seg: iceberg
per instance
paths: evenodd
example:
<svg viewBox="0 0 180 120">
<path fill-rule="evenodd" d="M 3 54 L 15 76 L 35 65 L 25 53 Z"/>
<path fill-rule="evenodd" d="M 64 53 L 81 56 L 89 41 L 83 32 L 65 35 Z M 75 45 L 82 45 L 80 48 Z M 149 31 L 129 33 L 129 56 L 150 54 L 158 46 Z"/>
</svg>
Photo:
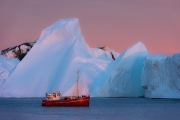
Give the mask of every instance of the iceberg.
<svg viewBox="0 0 180 120">
<path fill-rule="evenodd" d="M 151 55 L 147 56 L 143 66 L 142 76 L 142 80 L 141 84 L 145 91 L 145 97 L 150 98 L 180 98 L 180 54 L 178 53 L 179 54 L 175 54 L 171 57 L 165 56 L 160 55 L 152 56 Z"/>
<path fill-rule="evenodd" d="M 112 97 L 140 97 L 144 95 L 144 91 L 142 87 L 141 86 L 141 72 L 143 67 L 143 63 L 145 59 L 146 55 L 150 54 L 148 52 L 148 51 L 145 46 L 142 42 L 139 42 L 127 49 L 117 58 L 115 62 L 112 62 L 109 66 L 107 74 L 106 79 L 106 81 L 102 87 L 99 92 L 99 96 Z"/>
<path fill-rule="evenodd" d="M 39 39 L 28 53 L 22 60 L 18 65 L 15 70 L 4 84 L 1 93 L 1 97 L 44 97 L 46 92 L 55 92 L 55 90 L 59 89 L 63 95 L 73 95 L 75 91 L 74 89 L 76 80 L 76 75 L 77 71 L 80 71 L 79 86 L 81 90 L 79 94 L 89 94 L 92 96 L 96 96 L 97 92 L 96 92 L 99 88 L 99 84 L 102 84 L 104 80 L 102 79 L 97 83 L 96 79 L 101 71 L 105 70 L 107 65 L 116 58 L 120 54 L 106 47 L 98 48 L 90 48 L 86 43 L 81 33 L 81 30 L 79 26 L 78 19 L 74 18 L 70 19 L 64 19 L 60 20 L 44 30 L 42 32 Z"/>
</svg>

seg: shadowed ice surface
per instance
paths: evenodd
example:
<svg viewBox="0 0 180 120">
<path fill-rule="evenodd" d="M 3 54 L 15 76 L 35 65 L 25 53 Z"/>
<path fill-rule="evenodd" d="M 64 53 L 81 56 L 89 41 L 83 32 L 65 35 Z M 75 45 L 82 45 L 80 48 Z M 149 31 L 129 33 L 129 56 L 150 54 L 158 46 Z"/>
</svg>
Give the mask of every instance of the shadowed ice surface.
<svg viewBox="0 0 180 120">
<path fill-rule="evenodd" d="M 41 106 L 41 102 L 42 98 L 23 98 L 19 99 L 15 98 L 0 98 L 0 120 L 5 120 L 9 119 L 18 120 L 25 119 L 29 120 L 33 119 L 50 120 L 48 119 L 55 120 L 53 119 L 74 120 L 84 120 L 101 119 L 106 120 L 104 119 L 123 120 L 149 120 L 153 119 L 164 120 L 179 120 L 180 118 L 180 113 L 179 115 L 180 107 L 180 99 L 157 99 L 135 98 L 91 98 L 90 105 L 89 107 L 43 107 Z"/>
</svg>

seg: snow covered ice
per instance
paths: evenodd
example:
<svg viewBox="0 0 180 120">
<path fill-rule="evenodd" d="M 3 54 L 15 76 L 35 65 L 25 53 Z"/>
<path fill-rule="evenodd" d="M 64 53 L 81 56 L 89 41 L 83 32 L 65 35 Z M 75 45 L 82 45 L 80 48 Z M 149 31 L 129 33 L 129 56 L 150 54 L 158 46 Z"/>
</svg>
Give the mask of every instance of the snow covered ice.
<svg viewBox="0 0 180 120">
<path fill-rule="evenodd" d="M 62 19 L 42 31 L 39 39 L 31 44 L 21 44 L 13 50 L 11 49 L 6 49 L 0 58 L 1 71 L 0 75 L 0 97 L 44 97 L 46 93 L 51 93 L 60 90 L 62 95 L 75 95 L 75 90 L 77 74 L 77 71 L 80 71 L 79 82 L 79 95 L 88 94 L 92 97 L 139 97 L 143 96 L 148 97 L 152 97 L 156 96 L 161 97 L 172 97 L 180 98 L 179 94 L 180 82 L 180 72 L 179 54 L 175 55 L 171 58 L 164 56 L 162 61 L 159 57 L 152 57 L 143 43 L 138 42 L 130 47 L 120 54 L 107 46 L 102 46 L 94 48 L 90 48 L 85 41 L 80 28 L 78 18 L 72 18 L 70 19 Z M 25 57 L 20 54 L 16 55 L 20 49 L 23 54 L 29 53 Z M 157 66 L 161 68 L 169 74 L 167 75 L 160 70 L 155 68 Z M 168 91 L 173 96 L 168 96 L 164 91 Z M 157 60 L 159 64 L 155 65 Z M 162 80 L 165 76 L 165 81 Z M 3 56 L 9 57 L 7 59 Z M 157 76 L 162 73 L 163 75 Z M 162 96 L 158 95 L 162 93 Z M 18 58 L 11 58 L 16 57 Z"/>
<path fill-rule="evenodd" d="M 145 90 L 145 97 L 154 98 L 180 98 L 180 54 L 175 54 L 171 57 L 163 56 L 160 55 L 152 56 L 151 55 L 147 56 L 145 61 L 142 73 L 142 83 L 141 81 L 142 86 Z"/>
<path fill-rule="evenodd" d="M 1 55 L 0 56 L 0 92 L 2 89 L 3 85 L 6 81 L 11 73 L 12 73 L 15 68 L 19 63 L 20 61 L 18 59 L 14 58 L 10 59 L 11 58 L 7 58 Z"/>
<path fill-rule="evenodd" d="M 15 58 L 9 59 L 11 58 L 7 58 L 1 55 L 0 56 L 0 79 L 1 81 L 4 80 L 8 79 L 8 77 L 13 71 L 18 64 L 19 62 L 19 60 Z"/>
</svg>

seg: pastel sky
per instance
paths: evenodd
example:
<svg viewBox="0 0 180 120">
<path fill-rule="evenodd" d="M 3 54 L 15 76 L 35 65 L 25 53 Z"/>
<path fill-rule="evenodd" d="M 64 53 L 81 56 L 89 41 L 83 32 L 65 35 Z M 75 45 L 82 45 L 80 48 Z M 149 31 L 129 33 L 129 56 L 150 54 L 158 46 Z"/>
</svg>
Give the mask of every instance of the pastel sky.
<svg viewBox="0 0 180 120">
<path fill-rule="evenodd" d="M 114 49 L 120 53 L 124 51 L 125 49 L 139 41 L 143 42 L 147 48 L 150 53 L 154 54 L 159 53 L 167 55 L 170 55 L 174 53 L 180 52 L 180 0 L 0 0 L 0 48 L 1 50 L 12 46 L 21 44 L 21 43 L 33 41 L 38 39 L 42 30 L 49 26 L 60 19 L 66 18 L 70 18 L 75 17 L 79 19 L 81 29 L 84 37 L 88 45 L 91 47 L 101 46 L 106 45 L 110 48 Z"/>
</svg>

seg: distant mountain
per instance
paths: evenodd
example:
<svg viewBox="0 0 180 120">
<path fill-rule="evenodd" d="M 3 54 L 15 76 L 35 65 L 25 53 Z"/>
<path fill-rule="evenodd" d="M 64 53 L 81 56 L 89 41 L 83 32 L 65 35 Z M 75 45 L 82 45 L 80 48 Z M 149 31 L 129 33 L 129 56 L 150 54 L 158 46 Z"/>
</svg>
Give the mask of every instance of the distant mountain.
<svg viewBox="0 0 180 120">
<path fill-rule="evenodd" d="M 32 42 L 29 42 L 21 44 L 20 45 L 7 48 L 8 49 L 1 50 L 1 55 L 2 55 L 8 58 L 19 58 L 17 59 L 22 60 L 31 49 L 36 42 L 36 41 Z"/>
</svg>

